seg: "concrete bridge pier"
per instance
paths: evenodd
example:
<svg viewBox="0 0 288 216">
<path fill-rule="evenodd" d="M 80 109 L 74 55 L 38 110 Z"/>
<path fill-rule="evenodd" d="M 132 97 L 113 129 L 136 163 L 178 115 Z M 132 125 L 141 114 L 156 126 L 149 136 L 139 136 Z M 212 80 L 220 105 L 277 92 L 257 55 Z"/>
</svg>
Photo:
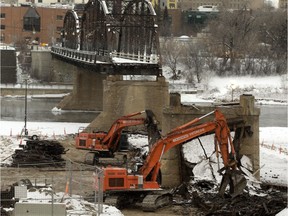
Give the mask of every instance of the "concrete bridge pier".
<svg viewBox="0 0 288 216">
<path fill-rule="evenodd" d="M 248 156 L 252 162 L 252 166 L 251 169 L 255 172 L 255 176 L 259 181 L 260 179 L 260 160 L 259 155 L 260 151 L 259 134 L 259 124 L 260 108 L 255 107 L 255 99 L 253 95 L 241 95 L 240 98 L 240 105 L 242 108 L 242 115 L 241 115 L 245 123 L 245 125 L 249 125 L 251 127 L 249 131 L 244 131 L 244 135 L 245 137 L 242 141 L 240 148 L 240 154 Z"/>
<path fill-rule="evenodd" d="M 162 116 L 162 112 L 163 108 L 169 104 L 169 83 L 165 81 L 165 77 L 158 77 L 156 81 L 144 81 L 126 80 L 122 80 L 122 76 L 108 76 L 106 80 L 103 81 L 103 112 L 99 115 L 98 115 L 94 121 L 92 121 L 88 127 L 96 128 L 96 130 L 103 130 L 107 131 L 110 127 L 113 122 L 118 118 L 124 115 L 149 109 L 153 111 L 161 126 Z"/>
<path fill-rule="evenodd" d="M 260 109 L 254 106 L 254 97 L 250 95 L 242 95 L 240 98 L 240 104 L 225 106 L 183 106 L 181 103 L 181 99 L 179 94 L 171 94 L 170 101 L 170 105 L 163 109 L 162 128 L 162 134 L 165 135 L 174 128 L 184 124 L 196 118 L 204 115 L 218 108 L 225 116 L 228 123 L 233 122 L 230 125 L 240 129 L 244 129 L 243 133 L 244 133 L 243 139 L 240 140 L 240 155 L 245 155 L 249 157 L 252 162 L 251 170 L 256 171 L 259 169 L 259 121 Z M 185 166 L 182 156 L 181 150 L 181 146 L 177 146 L 166 153 L 163 157 L 161 162 L 162 164 L 161 171 L 162 169 L 162 186 L 167 187 L 174 187 L 180 185 L 187 177 Z M 212 115 L 199 122 L 202 123 L 209 121 L 213 121 L 214 116 Z M 244 120 L 240 123 L 235 123 L 240 121 L 238 120 Z M 259 173 L 255 176 L 259 178 Z M 213 141 L 210 145 L 214 145 Z"/>
<path fill-rule="evenodd" d="M 103 111 L 103 81 L 107 75 L 100 74 L 83 68 L 75 67 L 74 74 L 74 83 L 73 92 L 69 95 L 64 98 L 56 107 L 65 110 L 75 110 L 98 111 Z"/>
</svg>

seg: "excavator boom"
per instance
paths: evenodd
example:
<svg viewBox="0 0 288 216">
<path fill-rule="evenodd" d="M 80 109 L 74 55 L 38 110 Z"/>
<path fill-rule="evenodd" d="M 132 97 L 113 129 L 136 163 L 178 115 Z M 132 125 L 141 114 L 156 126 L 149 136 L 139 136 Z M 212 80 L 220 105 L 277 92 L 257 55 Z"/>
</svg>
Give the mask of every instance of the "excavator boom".
<svg viewBox="0 0 288 216">
<path fill-rule="evenodd" d="M 158 122 L 155 121 L 154 113 L 150 110 L 143 111 L 137 112 L 121 117 L 114 122 L 110 128 L 107 133 L 99 131 L 100 132 L 88 132 L 84 131 L 79 133 L 76 138 L 76 148 L 85 150 L 89 150 L 94 156 L 97 155 L 97 157 L 112 157 L 114 152 L 118 151 L 123 129 L 128 127 L 140 125 L 145 125 L 148 130 L 148 134 L 149 140 L 156 136 L 159 132 L 157 128 Z M 136 117 L 144 114 L 142 113 L 146 113 L 146 118 L 142 117 Z"/>
<path fill-rule="evenodd" d="M 158 163 L 160 163 L 162 155 L 172 148 L 180 144 L 184 144 L 198 137 L 208 133 L 215 132 L 216 139 L 218 142 L 223 161 L 225 167 L 229 167 L 229 149 L 231 149 L 232 155 L 236 154 L 231 140 L 229 127 L 227 126 L 226 119 L 220 111 L 216 110 L 202 117 L 194 119 L 194 120 L 174 129 L 164 137 L 158 141 L 154 144 L 152 149 L 140 170 L 143 175 L 144 180 L 153 169 L 153 172 L 152 176 L 156 177 L 158 173 L 157 174 L 157 169 L 154 169 L 155 167 L 159 167 Z M 201 124 L 193 127 L 193 125 L 197 123 L 202 119 L 209 115 L 214 113 L 215 117 L 214 121 Z"/>
<path fill-rule="evenodd" d="M 104 168 L 104 191 L 108 191 L 112 192 L 119 191 L 126 191 L 160 190 L 160 184 L 157 179 L 161 165 L 161 158 L 167 151 L 176 146 L 184 144 L 200 136 L 210 133 L 215 133 L 215 140 L 222 157 L 224 166 L 225 167 L 221 169 L 227 171 L 224 175 L 226 180 L 224 182 L 220 187 L 220 192 L 224 194 L 225 188 L 222 187 L 231 183 L 233 177 L 244 179 L 243 175 L 239 175 L 239 170 L 236 170 L 237 160 L 236 162 L 235 152 L 230 134 L 230 131 L 224 116 L 218 109 L 199 118 L 197 118 L 183 125 L 172 130 L 165 136 L 157 140 L 152 147 L 142 166 L 136 172 L 129 174 L 127 168 L 116 168 L 110 167 Z M 212 114 L 216 115 L 215 116 L 214 120 L 206 123 L 199 124 L 199 121 Z M 238 186 L 234 185 L 229 188 L 235 188 Z M 242 191 L 246 184 L 242 184 Z M 241 192 L 241 189 L 236 191 Z"/>
</svg>

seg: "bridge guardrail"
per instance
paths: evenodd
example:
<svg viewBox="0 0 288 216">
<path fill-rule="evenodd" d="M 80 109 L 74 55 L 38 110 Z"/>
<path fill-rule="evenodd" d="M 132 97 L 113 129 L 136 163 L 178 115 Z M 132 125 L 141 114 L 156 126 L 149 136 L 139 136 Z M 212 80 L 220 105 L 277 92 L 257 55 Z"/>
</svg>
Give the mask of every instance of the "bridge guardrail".
<svg viewBox="0 0 288 216">
<path fill-rule="evenodd" d="M 110 56 L 113 58 L 114 57 L 116 57 L 131 60 L 139 62 L 147 63 L 158 64 L 159 60 L 159 58 L 156 54 L 146 55 L 131 54 L 129 53 L 117 52 L 113 51 L 115 52 L 111 52 Z"/>
<path fill-rule="evenodd" d="M 96 64 L 97 59 L 96 57 L 97 55 L 104 56 L 109 56 L 109 52 L 106 50 L 89 51 L 77 50 L 67 48 L 59 47 L 52 47 L 51 52 L 58 55 L 72 59 L 79 61 L 86 62 L 84 63 Z"/>
<path fill-rule="evenodd" d="M 114 52 L 109 52 L 108 50 L 104 50 L 100 49 L 95 51 L 90 51 L 76 50 L 63 47 L 57 47 L 53 46 L 51 50 L 52 53 L 68 58 L 73 59 L 77 61 L 80 61 L 91 64 L 96 64 L 97 62 L 97 56 L 106 56 L 110 58 L 110 61 L 115 57 L 128 60 L 137 61 L 132 63 L 141 63 L 158 64 L 159 60 L 159 58 L 156 54 L 146 55 L 131 54 L 129 53 L 118 52 L 112 51 Z M 129 63 L 131 62 L 126 62 L 122 60 L 116 63 Z M 105 62 L 105 63 L 109 63 L 110 62 Z"/>
</svg>

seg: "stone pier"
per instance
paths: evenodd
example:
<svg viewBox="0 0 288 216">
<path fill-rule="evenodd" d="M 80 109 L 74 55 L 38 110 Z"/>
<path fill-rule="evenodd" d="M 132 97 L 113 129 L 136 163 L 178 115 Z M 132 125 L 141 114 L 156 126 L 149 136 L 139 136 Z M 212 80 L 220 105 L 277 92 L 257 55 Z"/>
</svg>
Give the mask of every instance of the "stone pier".
<svg viewBox="0 0 288 216">
<path fill-rule="evenodd" d="M 103 111 L 94 121 L 90 123 L 89 127 L 95 128 L 99 130 L 108 130 L 113 122 L 120 117 L 124 115 L 149 109 L 153 111 L 161 126 L 162 116 L 162 112 L 163 108 L 169 104 L 169 86 L 164 77 L 158 77 L 156 81 L 144 81 L 126 80 L 122 80 L 121 76 L 110 76 L 105 80 L 103 82 Z"/>
<path fill-rule="evenodd" d="M 76 67 L 76 71 L 74 71 L 74 83 L 73 92 L 69 95 L 64 98 L 56 107 L 66 110 L 76 110 L 97 111 L 103 111 L 103 81 L 106 77 L 106 75 L 101 74 L 90 71 L 86 69 Z"/>
<path fill-rule="evenodd" d="M 235 126 L 243 129 L 244 136 L 245 138 L 241 140 L 240 149 L 240 155 L 246 155 L 251 159 L 253 166 L 253 171 L 259 170 L 259 121 L 260 109 L 254 106 L 254 97 L 250 95 L 242 95 L 240 98 L 240 104 L 220 106 L 185 106 L 181 104 L 180 94 L 172 94 L 170 98 L 170 106 L 163 109 L 162 128 L 162 134 L 164 135 L 174 128 L 184 124 L 196 118 L 204 115 L 218 108 L 225 116 L 228 122 L 235 119 L 243 120 L 241 124 Z M 172 149 L 165 154 L 162 159 L 162 186 L 169 187 L 177 186 L 183 182 L 185 175 L 181 155 L 181 145 Z M 202 123 L 213 120 L 214 116 L 212 115 L 199 122 Z M 259 178 L 259 173 L 255 176 Z"/>
</svg>

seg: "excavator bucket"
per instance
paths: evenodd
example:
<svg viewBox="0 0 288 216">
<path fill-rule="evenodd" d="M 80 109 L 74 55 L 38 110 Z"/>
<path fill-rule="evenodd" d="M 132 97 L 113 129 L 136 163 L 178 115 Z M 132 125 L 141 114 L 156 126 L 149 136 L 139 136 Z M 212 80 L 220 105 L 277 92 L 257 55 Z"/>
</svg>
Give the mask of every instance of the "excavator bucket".
<svg viewBox="0 0 288 216">
<path fill-rule="evenodd" d="M 227 169 L 225 173 L 223 175 L 219 190 L 219 194 L 222 196 L 224 195 L 226 188 L 229 184 L 229 194 L 233 197 L 235 197 L 240 194 L 244 192 L 243 191 L 247 184 L 247 181 L 242 172 L 238 170 L 231 170 Z"/>
</svg>

